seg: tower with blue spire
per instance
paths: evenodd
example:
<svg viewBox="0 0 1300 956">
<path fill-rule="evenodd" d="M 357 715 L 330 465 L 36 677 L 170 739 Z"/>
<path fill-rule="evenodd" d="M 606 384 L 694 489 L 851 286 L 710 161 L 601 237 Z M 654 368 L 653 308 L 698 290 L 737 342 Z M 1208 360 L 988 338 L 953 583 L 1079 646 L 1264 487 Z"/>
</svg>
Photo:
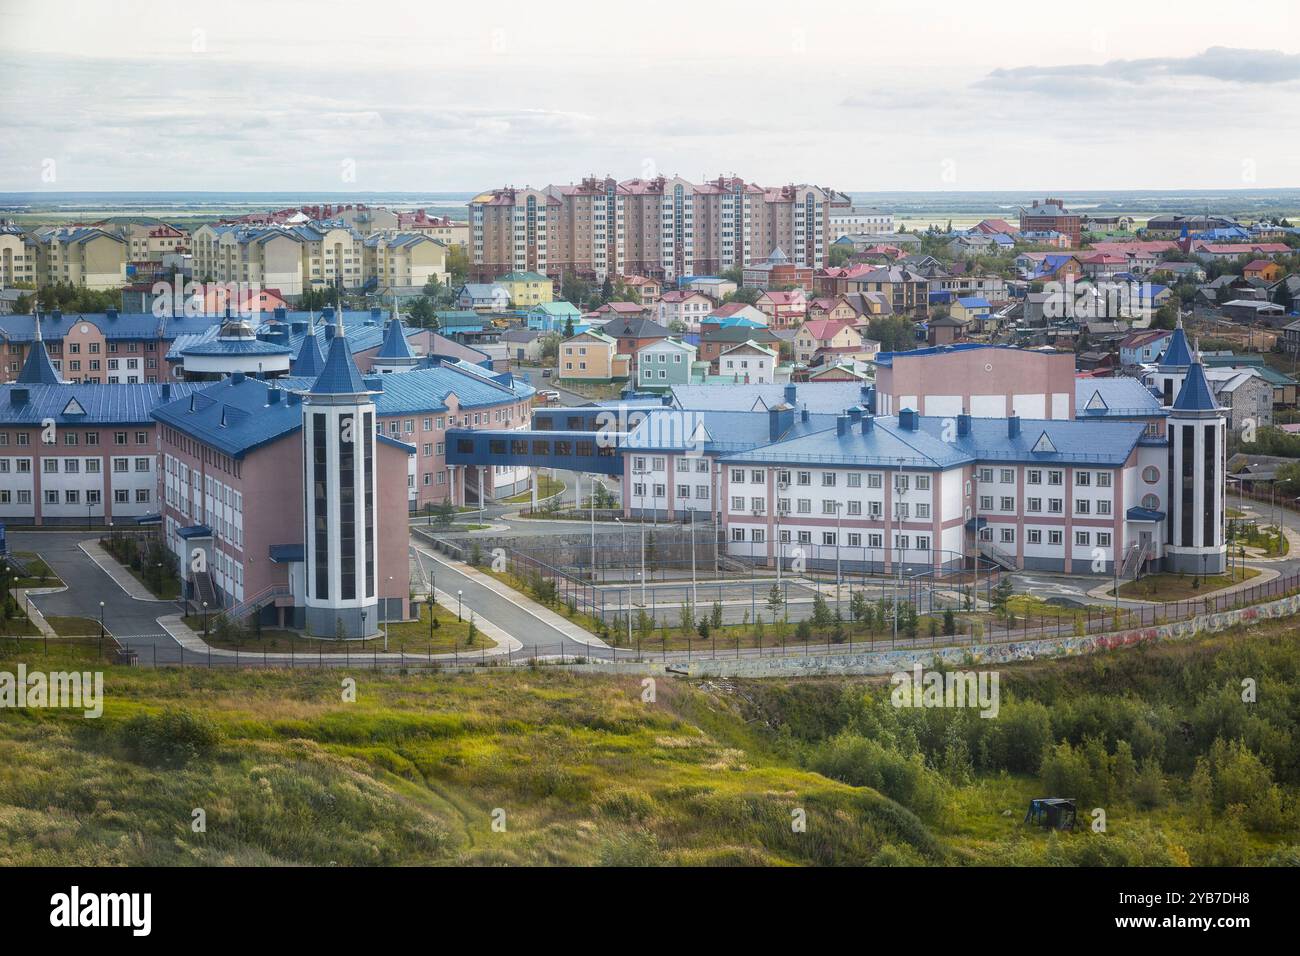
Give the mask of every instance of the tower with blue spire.
<svg viewBox="0 0 1300 956">
<path fill-rule="evenodd" d="M 43 341 L 41 326 L 42 316 L 38 309 L 34 315 L 34 340 L 16 382 L 23 384 L 62 384 L 63 380 L 49 356 L 48 351 Z"/>
<path fill-rule="evenodd" d="M 324 357 L 320 349 L 314 330 L 309 327 L 297 354 L 291 366 L 290 372 L 292 376 L 316 379 L 324 367 Z"/>
<path fill-rule="evenodd" d="M 1179 393 L 1184 379 L 1193 360 L 1180 316 L 1171 337 L 1169 344 L 1158 360 L 1153 383 L 1161 396 L 1162 405 L 1170 407 Z"/>
<path fill-rule="evenodd" d="M 1225 506 L 1224 490 L 1226 471 L 1226 421 L 1206 378 L 1197 349 L 1188 354 L 1188 365 L 1167 420 L 1168 454 L 1166 565 L 1169 570 L 1201 575 L 1222 573 L 1226 567 Z"/>
<path fill-rule="evenodd" d="M 414 354 L 406 337 L 404 328 L 394 306 L 393 314 L 386 327 L 383 341 L 373 360 L 372 370 L 381 373 L 392 373 L 410 371 L 420 364 L 421 359 Z"/>
<path fill-rule="evenodd" d="M 305 526 L 306 624 L 309 633 L 319 637 L 355 638 L 377 634 L 379 621 L 378 542 L 376 487 L 376 412 L 371 393 L 355 364 L 339 311 L 322 368 L 304 398 L 303 447 L 305 474 Z"/>
</svg>

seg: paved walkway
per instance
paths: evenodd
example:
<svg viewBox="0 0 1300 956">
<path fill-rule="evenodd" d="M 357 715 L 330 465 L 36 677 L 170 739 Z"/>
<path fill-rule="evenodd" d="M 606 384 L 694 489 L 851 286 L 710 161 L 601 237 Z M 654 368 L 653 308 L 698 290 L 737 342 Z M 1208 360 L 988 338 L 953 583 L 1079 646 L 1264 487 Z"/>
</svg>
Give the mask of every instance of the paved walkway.
<svg viewBox="0 0 1300 956">
<path fill-rule="evenodd" d="M 269 663 L 289 663 L 306 660 L 316 660 L 333 665 L 348 662 L 363 662 L 400 663 L 404 661 L 469 662 L 516 656 L 523 650 L 523 644 L 498 626 L 475 613 L 475 624 L 484 636 L 496 642 L 496 647 L 430 654 L 387 652 L 368 648 L 352 653 L 313 653 L 309 651 L 294 654 L 281 652 L 259 653 L 255 650 L 237 651 L 209 646 L 201 634 L 186 625 L 179 613 L 158 617 L 158 623 L 188 655 L 229 663 L 237 660 L 263 660 Z M 444 609 L 455 604 L 455 597 L 437 589 L 435 596 Z"/>
<path fill-rule="evenodd" d="M 450 561 L 426 546 L 425 542 L 413 536 L 411 545 L 442 581 L 453 580 L 458 586 L 454 589 L 464 591 L 460 598 L 464 606 L 471 608 L 478 614 L 502 623 L 529 648 L 546 648 L 548 652 L 575 653 L 587 648 L 607 646 L 604 642 L 577 624 L 471 566 Z M 577 646 L 565 648 L 566 643 Z"/>
<path fill-rule="evenodd" d="M 1280 576 L 1280 572 L 1272 568 L 1260 568 L 1258 575 L 1229 586 L 1180 599 L 1184 601 L 1190 600 L 1194 601 L 1225 596 L 1266 583 Z M 1113 590 L 1114 580 L 1089 591 L 1087 595 L 1103 600 L 1114 600 Z M 1121 595 L 1121 601 L 1131 604 L 1154 606 L 1177 602 L 1145 601 L 1134 597 Z"/>
<path fill-rule="evenodd" d="M 80 542 L 79 547 L 96 564 L 129 596 L 135 600 L 155 602 L 158 600 L 140 581 L 118 563 L 116 559 L 99 543 L 98 539 L 91 538 Z"/>
</svg>

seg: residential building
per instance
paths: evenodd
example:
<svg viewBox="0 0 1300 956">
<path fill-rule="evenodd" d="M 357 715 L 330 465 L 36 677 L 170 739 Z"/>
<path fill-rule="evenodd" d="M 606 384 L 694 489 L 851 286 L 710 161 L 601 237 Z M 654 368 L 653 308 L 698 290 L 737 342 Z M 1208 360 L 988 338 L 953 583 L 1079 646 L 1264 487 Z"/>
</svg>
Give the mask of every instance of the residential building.
<svg viewBox="0 0 1300 956">
<path fill-rule="evenodd" d="M 672 329 L 676 323 L 681 330 L 697 332 L 703 319 L 714 309 L 714 301 L 708 296 L 700 292 L 685 290 L 674 290 L 663 293 L 657 305 L 657 321 L 661 326 Z"/>
<path fill-rule="evenodd" d="M 35 282 L 37 286 L 65 284 L 96 290 L 116 289 L 125 285 L 127 278 L 127 242 L 120 236 L 97 227 L 42 227 L 29 234 L 35 249 Z"/>
<path fill-rule="evenodd" d="M 1019 227 L 1022 239 L 1033 241 L 1030 234 L 1056 232 L 1065 237 L 1067 248 L 1077 247 L 1080 243 L 1082 228 L 1082 217 L 1067 210 L 1060 199 L 1048 198 L 1042 201 L 1034 200 L 1031 206 L 1020 208 Z"/>
<path fill-rule="evenodd" d="M 799 326 L 793 341 L 794 358 L 797 363 L 808 364 L 820 349 L 846 347 L 857 348 L 862 345 L 862 337 L 850 321 L 839 321 L 832 319 L 810 319 Z"/>
<path fill-rule="evenodd" d="M 674 386 L 690 384 L 697 350 L 695 345 L 673 338 L 655 340 L 640 348 L 636 354 L 636 387 L 640 392 L 665 392 Z"/>
<path fill-rule="evenodd" d="M 618 341 L 609 335 L 592 329 L 565 340 L 560 344 L 557 371 L 557 378 L 602 383 L 627 380 L 631 372 L 632 354 L 621 350 Z"/>
<path fill-rule="evenodd" d="M 533 271 L 517 271 L 498 276 L 494 284 L 505 289 L 509 297 L 510 306 L 517 309 L 528 309 L 538 305 L 551 302 L 554 294 L 553 285 L 550 279 Z"/>
</svg>

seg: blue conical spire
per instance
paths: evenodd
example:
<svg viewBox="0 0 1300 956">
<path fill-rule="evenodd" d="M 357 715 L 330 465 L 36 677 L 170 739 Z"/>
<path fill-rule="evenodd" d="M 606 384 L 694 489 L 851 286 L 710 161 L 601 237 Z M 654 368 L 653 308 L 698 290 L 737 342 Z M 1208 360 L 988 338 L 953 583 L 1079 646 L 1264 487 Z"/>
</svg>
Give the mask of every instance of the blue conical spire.
<svg viewBox="0 0 1300 956">
<path fill-rule="evenodd" d="M 309 329 L 304 338 L 298 354 L 291 367 L 291 372 L 294 376 L 305 377 L 317 377 L 324 368 L 325 361 L 315 334 Z"/>
<path fill-rule="evenodd" d="M 1158 362 L 1161 367 L 1186 367 L 1191 365 L 1193 361 L 1181 320 L 1181 317 L 1177 322 L 1168 346 Z"/>
<path fill-rule="evenodd" d="M 41 315 L 38 311 L 34 316 L 35 338 L 21 371 L 16 380 L 18 384 L 61 384 L 63 380 L 53 365 L 42 339 L 41 326 Z"/>
<path fill-rule="evenodd" d="M 1217 411 L 1218 407 L 1207 380 L 1198 354 L 1194 354 L 1186 375 L 1172 407 L 1174 411 Z"/>
<path fill-rule="evenodd" d="M 334 337 L 330 344 L 328 354 L 323 368 L 309 394 L 363 395 L 370 392 L 355 364 L 350 347 L 345 337 L 341 311 L 336 313 L 337 323 Z"/>
<path fill-rule="evenodd" d="M 376 358 L 389 359 L 412 359 L 416 358 L 409 345 L 401 321 L 395 317 L 387 323 L 383 343 L 376 354 Z"/>
</svg>

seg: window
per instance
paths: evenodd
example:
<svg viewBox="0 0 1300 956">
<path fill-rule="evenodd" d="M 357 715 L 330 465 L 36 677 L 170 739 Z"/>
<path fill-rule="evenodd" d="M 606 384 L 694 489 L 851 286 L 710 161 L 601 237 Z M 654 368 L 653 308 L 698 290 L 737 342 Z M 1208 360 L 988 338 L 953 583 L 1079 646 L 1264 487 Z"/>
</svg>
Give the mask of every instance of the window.
<svg viewBox="0 0 1300 956">
<path fill-rule="evenodd" d="M 1004 496 L 1000 500 L 1000 510 L 1007 512 L 1014 511 L 1014 497 Z"/>
<path fill-rule="evenodd" d="M 862 481 L 862 477 L 861 473 L 854 472 L 847 474 L 847 486 L 853 488 L 861 487 Z"/>
<path fill-rule="evenodd" d="M 135 496 L 136 503 L 146 504 L 150 501 L 151 493 L 149 489 L 136 489 Z"/>
<path fill-rule="evenodd" d="M 861 501 L 855 499 L 847 502 L 847 513 L 852 516 L 856 516 L 861 514 Z"/>
<path fill-rule="evenodd" d="M 1076 546 L 1089 546 L 1091 541 L 1091 533 L 1088 531 L 1075 531 L 1075 542 Z"/>
<path fill-rule="evenodd" d="M 1009 484 L 1015 482 L 1014 470 L 1009 468 L 1004 468 L 1000 470 L 1000 482 Z"/>
<path fill-rule="evenodd" d="M 882 475 L 879 473 L 869 473 L 867 476 L 867 488 L 880 489 L 882 486 Z"/>
<path fill-rule="evenodd" d="M 1109 499 L 1101 499 L 1096 502 L 1097 506 L 1097 513 L 1100 515 L 1109 515 L 1111 512 L 1111 503 Z"/>
<path fill-rule="evenodd" d="M 43 460 L 43 472 L 47 474 L 58 473 L 58 459 L 47 458 Z"/>
<path fill-rule="evenodd" d="M 847 543 L 851 547 L 861 547 L 861 533 L 849 533 Z"/>
<path fill-rule="evenodd" d="M 993 498 L 990 494 L 986 496 L 980 496 L 979 501 L 979 508 L 983 511 L 989 511 L 993 510 Z"/>
<path fill-rule="evenodd" d="M 811 484 L 811 473 L 807 471 L 799 471 L 797 477 L 797 483 L 801 486 L 807 486 Z"/>
<path fill-rule="evenodd" d="M 930 536 L 920 535 L 916 539 L 916 548 L 919 550 L 928 551 L 930 548 Z"/>
<path fill-rule="evenodd" d="M 1063 482 L 1063 472 L 1059 470 L 1049 470 L 1048 475 L 1048 485 L 1061 485 Z"/>
<path fill-rule="evenodd" d="M 765 543 L 765 529 L 761 528 L 755 528 L 751 530 L 751 541 L 755 543 Z"/>
<path fill-rule="evenodd" d="M 745 533 L 743 528 L 736 527 L 732 529 L 732 542 L 743 542 Z"/>
<path fill-rule="evenodd" d="M 1148 494 L 1143 497 L 1141 501 L 1142 507 L 1154 511 L 1158 511 L 1160 507 L 1160 500 L 1156 495 Z"/>
<path fill-rule="evenodd" d="M 1111 487 L 1112 476 L 1110 472 L 1098 472 L 1096 483 L 1098 487 Z"/>
<path fill-rule="evenodd" d="M 1027 535 L 1027 543 L 1033 545 L 1041 544 L 1042 533 L 1040 529 L 1028 529 L 1026 533 Z"/>
<path fill-rule="evenodd" d="M 1106 532 L 1097 532 L 1097 545 L 1100 547 L 1110 547 L 1111 541 L 1111 534 Z"/>
<path fill-rule="evenodd" d="M 732 496 L 731 503 L 732 511 L 739 512 L 744 510 L 744 502 L 745 500 L 743 496 Z"/>
<path fill-rule="evenodd" d="M 927 503 L 919 503 L 915 505 L 915 517 L 919 519 L 927 519 L 931 517 L 931 506 Z"/>
<path fill-rule="evenodd" d="M 1091 472 L 1085 471 L 1079 471 L 1075 473 L 1075 484 L 1079 487 L 1085 487 L 1091 485 Z"/>
<path fill-rule="evenodd" d="M 836 545 L 836 533 L 832 531 L 830 532 L 823 532 L 822 543 L 824 545 L 832 546 Z"/>
<path fill-rule="evenodd" d="M 763 513 L 765 510 L 765 502 L 763 498 L 759 497 L 753 497 L 751 500 L 751 510 L 757 513 Z"/>
<path fill-rule="evenodd" d="M 1026 479 L 1029 484 L 1042 484 L 1042 472 L 1038 469 L 1031 469 L 1026 472 L 1027 477 Z"/>
<path fill-rule="evenodd" d="M 811 499 L 806 499 L 802 498 L 797 500 L 797 510 L 799 514 L 811 514 Z"/>
<path fill-rule="evenodd" d="M 993 480 L 993 468 L 981 467 L 978 471 L 977 480 L 983 483 L 991 483 Z"/>
<path fill-rule="evenodd" d="M 1075 514 L 1085 515 L 1090 513 L 1091 507 L 1091 502 L 1087 499 L 1076 499 L 1075 504 Z"/>
<path fill-rule="evenodd" d="M 1029 512 L 1041 512 L 1042 498 L 1031 497 L 1027 499 L 1027 506 L 1026 510 Z"/>
<path fill-rule="evenodd" d="M 919 491 L 928 491 L 930 488 L 930 476 L 926 475 L 918 475 L 915 479 L 915 488 Z"/>
<path fill-rule="evenodd" d="M 1160 479 L 1160 470 L 1154 466 L 1148 466 L 1143 469 L 1142 474 L 1143 481 L 1149 484 L 1156 484 Z"/>
<path fill-rule="evenodd" d="M 113 469 L 114 473 L 124 473 L 128 471 L 128 458 L 113 458 Z"/>
<path fill-rule="evenodd" d="M 836 484 L 836 474 L 833 472 L 823 472 L 821 475 L 821 482 L 823 487 L 834 487 Z"/>
<path fill-rule="evenodd" d="M 139 457 L 135 459 L 135 472 L 148 472 L 150 468 L 150 459 L 146 457 Z"/>
<path fill-rule="evenodd" d="M 1048 499 L 1048 512 L 1054 514 L 1059 514 L 1063 512 L 1063 499 L 1055 498 Z"/>
<path fill-rule="evenodd" d="M 1063 541 L 1063 532 L 1059 530 L 1049 530 L 1048 536 L 1049 540 L 1049 545 L 1060 546 Z"/>
</svg>

